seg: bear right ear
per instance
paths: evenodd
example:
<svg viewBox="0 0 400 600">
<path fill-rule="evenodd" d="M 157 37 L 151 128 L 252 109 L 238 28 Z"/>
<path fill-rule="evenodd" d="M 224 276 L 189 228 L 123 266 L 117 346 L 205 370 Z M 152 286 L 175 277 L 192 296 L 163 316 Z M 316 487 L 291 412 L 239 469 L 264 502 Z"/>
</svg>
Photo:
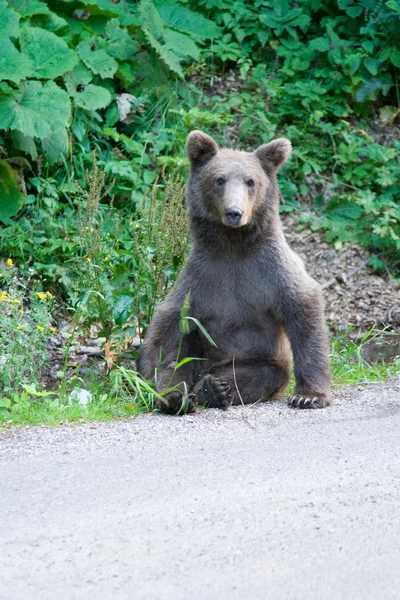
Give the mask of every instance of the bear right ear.
<svg viewBox="0 0 400 600">
<path fill-rule="evenodd" d="M 210 160 L 218 151 L 218 146 L 214 139 L 201 131 L 195 130 L 190 133 L 187 139 L 186 146 L 187 153 L 192 167 L 193 168 L 201 166 Z"/>
</svg>

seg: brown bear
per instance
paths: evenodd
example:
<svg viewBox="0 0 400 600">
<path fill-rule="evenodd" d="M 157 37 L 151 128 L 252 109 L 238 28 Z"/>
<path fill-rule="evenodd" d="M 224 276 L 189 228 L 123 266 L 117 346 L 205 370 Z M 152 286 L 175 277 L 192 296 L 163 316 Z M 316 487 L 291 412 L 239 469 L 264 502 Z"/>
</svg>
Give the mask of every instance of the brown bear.
<svg viewBox="0 0 400 600">
<path fill-rule="evenodd" d="M 306 272 L 302 261 L 287 245 L 280 222 L 277 171 L 290 155 L 291 143 L 285 139 L 276 139 L 251 153 L 229 149 L 220 149 L 211 137 L 200 131 L 192 131 L 187 140 L 187 150 L 191 167 L 187 196 L 193 247 L 186 265 L 172 291 L 160 305 L 149 328 L 138 358 L 138 371 L 149 380 L 155 380 L 158 391 L 170 390 L 158 404 L 161 409 L 172 414 L 195 410 L 196 404 L 225 409 L 231 404 L 249 403 L 280 397 L 288 384 L 293 357 L 296 388 L 287 401 L 292 408 L 321 408 L 330 405 L 330 375 L 328 353 L 328 335 L 324 318 L 324 305 L 320 287 Z M 216 345 L 211 344 L 194 320 L 188 320 L 191 329 L 184 336 L 180 329 L 180 311 L 190 293 L 190 313 L 205 329 Z M 188 361 L 177 369 L 177 364 L 186 357 L 201 359 Z"/>
</svg>

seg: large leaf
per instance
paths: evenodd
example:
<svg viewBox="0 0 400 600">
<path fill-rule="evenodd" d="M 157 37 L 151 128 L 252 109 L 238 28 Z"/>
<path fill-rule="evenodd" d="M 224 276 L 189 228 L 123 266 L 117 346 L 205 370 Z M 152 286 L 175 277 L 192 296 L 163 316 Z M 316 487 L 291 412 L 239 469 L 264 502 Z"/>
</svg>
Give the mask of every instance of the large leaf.
<svg viewBox="0 0 400 600">
<path fill-rule="evenodd" d="M 75 52 L 68 47 L 64 40 L 53 33 L 37 27 L 31 27 L 27 26 L 21 31 L 20 40 L 22 51 L 29 57 L 33 64 L 34 68 L 34 76 L 39 78 L 52 79 L 69 71 L 78 63 L 78 58 Z"/>
<path fill-rule="evenodd" d="M 155 5 L 164 25 L 189 34 L 194 38 L 200 40 L 212 38 L 216 38 L 220 35 L 221 31 L 217 25 L 212 21 L 182 5 L 165 0 L 160 2 L 156 2 Z"/>
<path fill-rule="evenodd" d="M 33 15 L 40 14 L 45 14 L 49 13 L 49 9 L 47 5 L 39 0 L 9 0 L 9 4 L 24 17 L 29 17 Z"/>
<path fill-rule="evenodd" d="M 32 137 L 26 136 L 22 133 L 20 131 L 14 130 L 12 134 L 13 145 L 15 149 L 20 150 L 30 155 L 32 159 L 36 159 L 38 155 L 35 142 Z"/>
<path fill-rule="evenodd" d="M 105 32 L 108 40 L 107 45 L 107 52 L 113 57 L 122 60 L 126 60 L 132 57 L 138 49 L 137 45 L 132 40 L 127 30 L 120 27 L 118 19 L 111 19 L 106 26 Z"/>
<path fill-rule="evenodd" d="M 49 137 L 42 139 L 42 148 L 46 158 L 49 163 L 53 164 L 62 157 L 61 156 L 67 153 L 69 143 L 67 129 L 65 128 L 59 128 L 52 133 Z"/>
<path fill-rule="evenodd" d="M 189 57 L 195 60 L 199 60 L 200 54 L 200 49 L 189 36 L 171 29 L 165 29 L 164 38 L 167 46 L 173 49 L 174 53 L 181 57 L 183 60 Z"/>
<path fill-rule="evenodd" d="M 20 15 L 16 13 L 13 9 L 7 6 L 8 3 L 4 0 L 0 0 L 0 38 L 14 37 L 18 36 Z"/>
<path fill-rule="evenodd" d="M 148 40 L 151 45 L 170 69 L 182 77 L 183 77 L 183 71 L 180 62 L 181 58 L 174 52 L 174 48 L 160 42 L 165 34 L 163 23 L 159 14 L 152 1 L 150 0 L 141 0 L 139 9 L 143 24 L 142 29 Z"/>
<path fill-rule="evenodd" d="M 129 293 L 119 294 L 113 306 L 112 311 L 112 315 L 116 324 L 120 326 L 124 325 L 132 313 L 134 307 L 135 301 L 135 297 Z"/>
<path fill-rule="evenodd" d="M 29 58 L 25 55 L 20 53 L 9 39 L 0 39 L 0 80 L 10 80 L 19 85 L 20 80 L 32 76 L 33 66 Z"/>
<path fill-rule="evenodd" d="M 107 53 L 104 49 L 98 49 L 94 46 L 94 42 L 91 40 L 83 40 L 77 47 L 78 54 L 87 67 L 91 69 L 94 73 L 99 75 L 103 78 L 113 77 L 118 67 L 118 63 L 110 56 Z"/>
<path fill-rule="evenodd" d="M 98 110 L 106 107 L 111 102 L 112 98 L 110 92 L 102 86 L 97 86 L 92 84 L 88 84 L 80 91 L 75 91 L 71 94 L 76 105 L 87 110 L 92 111 Z"/>
<path fill-rule="evenodd" d="M 4 160 L 0 160 L 0 221 L 7 223 L 10 217 L 15 216 L 21 208 L 23 201 L 23 194 L 18 184 L 18 177 L 17 172 L 13 170 L 11 166 Z"/>
<path fill-rule="evenodd" d="M 17 90 L 8 89 L 8 93 L 0 94 L 0 129 L 17 129 L 27 136 L 43 138 L 48 137 L 57 129 L 67 126 L 71 111 L 71 104 L 67 93 L 61 89 L 53 82 L 49 81 L 44 85 L 36 81 L 28 81 Z M 7 88 L 3 84 L 1 88 L 7 92 Z"/>
</svg>

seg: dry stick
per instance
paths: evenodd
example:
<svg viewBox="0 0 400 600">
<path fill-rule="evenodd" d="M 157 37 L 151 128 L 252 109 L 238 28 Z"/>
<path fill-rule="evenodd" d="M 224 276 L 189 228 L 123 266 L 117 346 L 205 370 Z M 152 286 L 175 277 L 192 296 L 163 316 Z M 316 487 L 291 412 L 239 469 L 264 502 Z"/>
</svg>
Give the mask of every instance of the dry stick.
<svg viewBox="0 0 400 600">
<path fill-rule="evenodd" d="M 244 403 L 241 395 L 237 385 L 235 368 L 234 360 L 235 362 L 235 357 L 233 356 L 232 362 L 233 370 L 233 374 L 235 387 L 240 400 L 243 406 L 244 406 Z"/>
<path fill-rule="evenodd" d="M 369 263 L 370 259 L 369 258 L 360 265 L 354 269 L 348 272 L 347 274 L 339 275 L 337 277 L 333 278 L 322 284 L 322 289 L 325 289 L 338 282 L 344 282 L 351 277 L 361 270 Z"/>
</svg>

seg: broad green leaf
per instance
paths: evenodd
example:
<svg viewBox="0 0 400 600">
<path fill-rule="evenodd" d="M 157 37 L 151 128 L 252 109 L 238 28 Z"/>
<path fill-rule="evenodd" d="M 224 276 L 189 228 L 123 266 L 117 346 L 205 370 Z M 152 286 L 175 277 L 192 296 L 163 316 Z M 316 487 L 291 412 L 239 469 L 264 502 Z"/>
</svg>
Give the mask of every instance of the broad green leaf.
<svg viewBox="0 0 400 600">
<path fill-rule="evenodd" d="M 64 36 L 70 32 L 70 27 L 67 21 L 53 12 L 49 12 L 51 13 L 37 15 L 31 18 L 30 21 L 31 26 L 40 27 L 48 31 L 52 32 L 56 32 L 60 35 L 64 34 Z"/>
<path fill-rule="evenodd" d="M 120 27 L 118 19 L 111 19 L 106 26 L 105 32 L 108 40 L 107 43 L 107 52 L 113 57 L 122 60 L 126 60 L 132 57 L 138 49 L 138 46 L 132 40 L 127 30 Z"/>
<path fill-rule="evenodd" d="M 43 138 L 50 136 L 58 128 L 67 126 L 71 112 L 71 104 L 67 93 L 60 88 L 53 82 L 49 81 L 44 85 L 36 81 L 27 81 L 18 89 L 6 94 L 0 94 L 0 129 L 17 129 L 27 136 Z"/>
<path fill-rule="evenodd" d="M 8 223 L 10 218 L 16 215 L 22 206 L 23 202 L 23 194 L 18 184 L 18 176 L 16 171 L 4 160 L 0 160 L 0 221 L 4 223 Z"/>
<path fill-rule="evenodd" d="M 366 82 L 357 90 L 356 95 L 356 100 L 359 102 L 363 102 L 368 99 L 372 100 L 376 98 L 380 92 L 386 95 L 389 91 L 393 84 L 390 74 L 386 73 L 382 77 L 378 78 L 373 78 Z"/>
<path fill-rule="evenodd" d="M 19 25 L 20 15 L 11 8 L 7 6 L 8 3 L 4 0 L 0 0 L 0 38 L 14 37 L 18 36 L 19 30 Z M 0 56 L 1 59 L 1 53 Z"/>
<path fill-rule="evenodd" d="M 75 104 L 80 107 L 90 111 L 98 110 L 106 107 L 111 102 L 112 98 L 110 92 L 103 87 L 90 84 L 88 84 L 80 91 L 75 91 L 71 94 Z"/>
<path fill-rule="evenodd" d="M 192 58 L 197 61 L 200 56 L 200 50 L 198 47 L 189 36 L 171 29 L 165 29 L 164 38 L 166 43 L 169 47 L 173 48 L 174 53 L 178 55 L 183 59 Z"/>
<path fill-rule="evenodd" d="M 396 48 L 393 48 L 390 57 L 390 59 L 392 63 L 395 67 L 400 68 L 400 50 Z"/>
<path fill-rule="evenodd" d="M 20 38 L 21 50 L 31 59 L 34 69 L 34 76 L 47 79 L 53 79 L 71 70 L 78 62 L 78 58 L 75 52 L 68 47 L 64 40 L 53 33 L 37 27 L 31 27 L 27 26 L 21 32 Z"/>
<path fill-rule="evenodd" d="M 13 43 L 8 39 L 0 39 L 0 80 L 10 80 L 19 85 L 20 80 L 33 75 L 33 66 L 29 58 L 25 54 L 21 54 L 15 47 Z"/>
<path fill-rule="evenodd" d="M 9 4 L 21 15 L 24 17 L 29 17 L 33 15 L 40 14 L 46 14 L 50 12 L 49 8 L 46 3 L 39 0 L 9 0 Z"/>
<path fill-rule="evenodd" d="M 37 152 L 36 145 L 32 137 L 26 136 L 20 131 L 14 130 L 12 133 L 12 137 L 14 148 L 18 150 L 21 150 L 27 154 L 29 154 L 33 159 L 37 158 L 38 154 Z"/>
<path fill-rule="evenodd" d="M 4 398 L 0 398 L 0 408 L 4 408 L 6 409 L 10 408 L 12 403 L 11 400 L 11 399 L 3 397 Z"/>
<path fill-rule="evenodd" d="M 139 11 L 141 19 L 142 17 L 143 24 L 146 28 L 156 40 L 161 39 L 164 33 L 164 29 L 163 22 L 158 11 L 155 6 L 151 0 L 140 0 Z"/>
<path fill-rule="evenodd" d="M 352 7 L 348 7 L 346 10 L 347 13 L 350 17 L 355 18 L 359 16 L 363 13 L 364 9 L 362 6 L 350 6 Z"/>
<path fill-rule="evenodd" d="M 164 1 L 154 3 L 164 25 L 182 32 L 189 34 L 194 38 L 200 40 L 220 37 L 221 32 L 220 28 L 212 21 L 180 4 Z"/>
<path fill-rule="evenodd" d="M 363 61 L 365 66 L 370 73 L 375 76 L 378 72 L 378 65 L 377 60 L 372 58 L 368 58 Z"/>
<path fill-rule="evenodd" d="M 79 86 L 85 86 L 92 81 L 93 77 L 93 72 L 89 69 L 80 61 L 70 72 L 69 72 L 64 75 L 64 80 L 66 84 L 67 89 L 71 94 L 77 90 Z"/>
<path fill-rule="evenodd" d="M 333 197 L 328 203 L 326 208 L 326 212 L 330 217 L 341 220 L 349 220 L 347 219 L 356 220 L 362 218 L 363 212 L 362 208 L 353 202 L 337 197 Z"/>
<path fill-rule="evenodd" d="M 77 47 L 77 51 L 80 57 L 87 67 L 91 69 L 94 73 L 99 75 L 103 78 L 113 77 L 118 67 L 118 63 L 102 49 L 96 49 L 93 41 L 89 40 L 83 40 Z"/>
<path fill-rule="evenodd" d="M 112 311 L 112 315 L 116 325 L 121 326 L 125 324 L 131 314 L 133 310 L 135 301 L 135 297 L 130 293 L 126 293 L 118 296 L 113 306 Z"/>
<path fill-rule="evenodd" d="M 331 43 L 329 39 L 322 37 L 321 37 L 313 39 L 310 43 L 310 47 L 311 47 L 321 52 L 329 51 Z"/>
<path fill-rule="evenodd" d="M 67 153 L 69 144 L 68 133 L 66 128 L 57 128 L 51 135 L 47 137 L 42 139 L 42 148 L 45 156 L 49 164 L 53 164 L 58 161 L 61 157 Z"/>
</svg>

